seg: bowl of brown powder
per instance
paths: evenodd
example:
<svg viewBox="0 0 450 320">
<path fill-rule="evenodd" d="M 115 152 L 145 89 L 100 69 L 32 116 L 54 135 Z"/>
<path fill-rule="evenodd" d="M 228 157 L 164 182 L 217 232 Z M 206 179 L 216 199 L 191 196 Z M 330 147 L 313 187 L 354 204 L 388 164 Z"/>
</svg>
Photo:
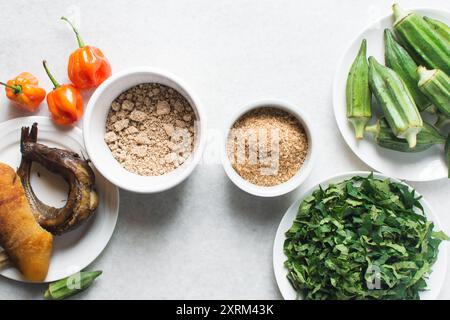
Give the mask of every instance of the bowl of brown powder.
<svg viewBox="0 0 450 320">
<path fill-rule="evenodd" d="M 164 72 L 146 68 L 135 68 L 120 72 L 107 79 L 93 94 L 88 104 L 83 126 L 84 140 L 89 157 L 100 173 L 113 183 L 124 189 L 141 193 L 152 193 L 166 190 L 176 185 L 189 176 L 201 158 L 206 139 L 206 130 L 205 117 L 198 101 L 182 81 Z"/>
<path fill-rule="evenodd" d="M 283 101 L 268 100 L 254 103 L 242 108 L 239 113 L 235 116 L 227 127 L 228 132 L 224 147 L 222 160 L 225 171 L 230 179 L 241 189 L 251 194 L 266 197 L 278 196 L 290 192 L 299 186 L 307 177 L 311 171 L 316 148 L 313 148 L 312 127 L 306 115 L 302 113 L 301 109 Z"/>
</svg>

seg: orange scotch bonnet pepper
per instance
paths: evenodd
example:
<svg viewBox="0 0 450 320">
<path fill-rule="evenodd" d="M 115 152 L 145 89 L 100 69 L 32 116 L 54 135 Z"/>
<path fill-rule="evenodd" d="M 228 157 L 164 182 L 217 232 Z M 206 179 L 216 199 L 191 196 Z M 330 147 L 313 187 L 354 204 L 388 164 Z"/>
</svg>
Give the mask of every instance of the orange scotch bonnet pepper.
<svg viewBox="0 0 450 320">
<path fill-rule="evenodd" d="M 21 109 L 26 111 L 33 112 L 37 110 L 41 102 L 45 99 L 46 91 L 42 88 L 38 86 L 38 79 L 34 76 L 27 72 L 23 72 L 13 79 L 10 80 L 6 83 L 0 82 L 1 85 L 5 86 L 6 94 L 7 98 L 15 102 L 17 106 Z"/>
<path fill-rule="evenodd" d="M 65 17 L 60 18 L 67 22 L 72 28 L 75 33 L 79 47 L 79 48 L 70 55 L 68 63 L 68 75 L 70 80 L 77 88 L 84 89 L 93 88 L 98 86 L 106 79 L 110 76 L 112 72 L 110 64 L 100 49 L 93 46 L 86 45 L 81 38 L 78 31 L 70 21 Z"/>
<path fill-rule="evenodd" d="M 83 99 L 79 91 L 71 84 L 67 84 L 61 85 L 57 82 L 48 69 L 46 61 L 43 61 L 44 68 L 48 75 L 54 86 L 53 91 L 49 92 L 47 96 L 47 104 L 53 120 L 60 125 L 70 125 L 78 121 L 83 116 Z"/>
</svg>

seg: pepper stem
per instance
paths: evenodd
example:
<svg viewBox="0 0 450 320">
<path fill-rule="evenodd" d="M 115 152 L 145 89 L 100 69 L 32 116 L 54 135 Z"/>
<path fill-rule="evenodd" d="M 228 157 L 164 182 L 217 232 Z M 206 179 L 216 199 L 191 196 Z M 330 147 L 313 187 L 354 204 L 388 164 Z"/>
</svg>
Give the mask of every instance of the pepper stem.
<svg viewBox="0 0 450 320">
<path fill-rule="evenodd" d="M 80 35 L 77 29 L 70 20 L 63 16 L 64 17 L 60 17 L 62 18 L 60 19 L 65 21 L 70 25 L 76 36 L 79 47 L 81 48 L 85 46 L 85 44 Z"/>
<path fill-rule="evenodd" d="M 22 89 L 23 88 L 19 85 L 13 86 L 14 85 L 9 85 L 3 82 L 0 82 L 0 85 L 2 85 L 13 90 L 15 95 L 16 95 L 20 93 L 21 93 Z"/>
<path fill-rule="evenodd" d="M 60 86 L 60 85 L 53 76 L 50 72 L 48 68 L 46 60 L 44 60 L 43 63 L 44 68 L 47 74 L 54 86 L 54 89 Z"/>
</svg>

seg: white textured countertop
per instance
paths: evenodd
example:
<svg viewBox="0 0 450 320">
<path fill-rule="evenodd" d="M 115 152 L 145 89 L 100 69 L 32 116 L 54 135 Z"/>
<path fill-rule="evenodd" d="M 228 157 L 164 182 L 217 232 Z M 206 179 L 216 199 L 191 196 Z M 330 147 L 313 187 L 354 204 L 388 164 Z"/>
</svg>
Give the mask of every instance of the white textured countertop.
<svg viewBox="0 0 450 320">
<path fill-rule="evenodd" d="M 62 81 L 67 79 L 66 66 L 68 56 L 76 44 L 73 35 L 59 19 L 62 14 L 78 16 L 82 35 L 86 42 L 100 47 L 111 62 L 114 72 L 130 67 L 141 65 L 156 67 L 177 75 L 189 85 L 204 104 L 212 141 L 206 151 L 207 160 L 200 164 L 188 180 L 172 190 L 152 195 L 140 195 L 120 191 L 120 215 L 115 232 L 107 248 L 90 268 L 105 271 L 94 287 L 76 297 L 91 299 L 232 299 L 281 299 L 273 274 L 272 261 L 272 247 L 276 229 L 284 212 L 294 200 L 298 191 L 273 199 L 261 199 L 243 193 L 229 181 L 217 159 L 217 137 L 221 135 L 224 122 L 243 105 L 256 100 L 268 98 L 281 99 L 294 103 L 308 112 L 318 131 L 318 157 L 311 175 L 302 188 L 337 173 L 356 170 L 370 170 L 350 150 L 341 137 L 333 116 L 331 95 L 332 81 L 339 57 L 353 38 L 370 22 L 390 12 L 391 0 L 303 1 L 230 0 L 154 1 L 102 1 L 98 0 L 74 1 L 22 1 L 0 2 L 0 79 L 4 81 L 23 71 L 32 72 L 44 82 L 46 88 L 52 88 L 41 66 L 43 58 L 47 59 L 56 77 Z M 429 200 L 439 217 L 446 233 L 450 235 L 450 180 L 411 184 Z M 32 299 L 41 297 L 45 286 L 20 283 L 0 278 L 0 299 Z M 399 1 L 406 7 L 429 7 L 450 10 L 450 4 L 447 0 Z M 0 100 L 0 121 L 25 115 L 10 108 L 2 92 Z M 450 272 L 440 297 L 450 299 Z M 49 115 L 44 104 L 38 115 Z"/>
</svg>

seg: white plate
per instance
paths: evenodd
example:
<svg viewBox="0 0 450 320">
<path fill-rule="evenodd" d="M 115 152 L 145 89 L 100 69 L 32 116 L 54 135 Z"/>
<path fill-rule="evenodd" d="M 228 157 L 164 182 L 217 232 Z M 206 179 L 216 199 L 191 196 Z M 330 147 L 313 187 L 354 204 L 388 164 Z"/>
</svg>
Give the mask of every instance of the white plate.
<svg viewBox="0 0 450 320">
<path fill-rule="evenodd" d="M 428 181 L 441 179 L 447 177 L 447 168 L 443 154 L 443 148 L 440 146 L 435 146 L 423 152 L 417 153 L 403 153 L 382 148 L 376 145 L 372 138 L 367 136 L 364 140 L 359 141 L 355 138 L 353 129 L 346 117 L 346 112 L 345 89 L 348 72 L 352 63 L 355 58 L 361 42 L 363 38 L 367 38 L 367 52 L 368 56 L 375 56 L 380 63 L 384 63 L 384 49 L 383 32 L 385 28 L 392 28 L 393 22 L 393 18 L 390 14 L 364 30 L 351 44 L 341 59 L 335 76 L 333 88 L 333 104 L 335 116 L 339 129 L 345 141 L 356 155 L 368 165 L 374 169 L 387 175 L 406 180 L 413 181 Z M 429 9 L 411 9 L 419 14 L 429 16 L 450 23 L 450 13 L 444 11 Z M 377 106 L 374 111 L 377 118 L 380 113 Z"/>
<path fill-rule="evenodd" d="M 99 207 L 91 218 L 78 228 L 63 235 L 54 237 L 54 248 L 49 270 L 47 277 L 44 282 L 52 282 L 68 276 L 83 269 L 91 263 L 104 250 L 112 235 L 117 221 L 119 206 L 119 199 L 118 188 L 110 183 L 96 171 L 96 187 L 99 197 Z M 20 147 L 20 131 L 22 126 L 31 126 L 34 122 L 38 122 L 38 142 L 51 146 L 75 151 L 80 154 L 85 153 L 82 135 L 80 128 L 62 129 L 55 126 L 49 118 L 33 116 L 13 119 L 0 124 L 0 133 L 2 137 L 0 141 L 0 161 L 9 165 L 14 168 L 18 167 L 21 159 Z M 33 163 L 31 175 L 31 181 L 36 195 L 47 204 L 60 207 L 67 198 L 67 192 L 68 188 L 62 178 L 49 172 L 37 164 Z M 8 278 L 20 281 L 26 281 L 17 269 L 11 267 L 1 270 L 0 274 Z"/>
<path fill-rule="evenodd" d="M 277 230 L 273 251 L 273 262 L 275 278 L 283 298 L 287 300 L 294 300 L 298 298 L 297 293 L 292 286 L 287 278 L 288 271 L 284 264 L 288 257 L 284 254 L 283 248 L 284 242 L 286 238 L 285 233 L 292 225 L 298 211 L 299 206 L 302 200 L 309 195 L 320 186 L 326 188 L 329 184 L 343 181 L 354 176 L 367 176 L 371 172 L 357 171 L 337 175 L 327 179 L 315 185 L 302 193 L 297 201 L 292 204 L 283 217 Z M 432 268 L 432 272 L 427 281 L 427 286 L 429 290 L 425 291 L 420 294 L 421 299 L 426 300 L 433 300 L 437 298 L 444 282 L 447 268 L 447 242 L 443 241 L 439 247 L 438 259 Z M 436 230 L 442 230 L 441 225 L 432 210 L 428 202 L 423 197 L 420 201 L 425 211 L 427 218 L 433 222 Z M 385 179 L 389 177 L 382 174 L 374 173 L 375 178 Z M 400 181 L 390 177 L 391 181 L 400 182 Z M 417 190 L 415 195 L 420 196 Z"/>
</svg>

